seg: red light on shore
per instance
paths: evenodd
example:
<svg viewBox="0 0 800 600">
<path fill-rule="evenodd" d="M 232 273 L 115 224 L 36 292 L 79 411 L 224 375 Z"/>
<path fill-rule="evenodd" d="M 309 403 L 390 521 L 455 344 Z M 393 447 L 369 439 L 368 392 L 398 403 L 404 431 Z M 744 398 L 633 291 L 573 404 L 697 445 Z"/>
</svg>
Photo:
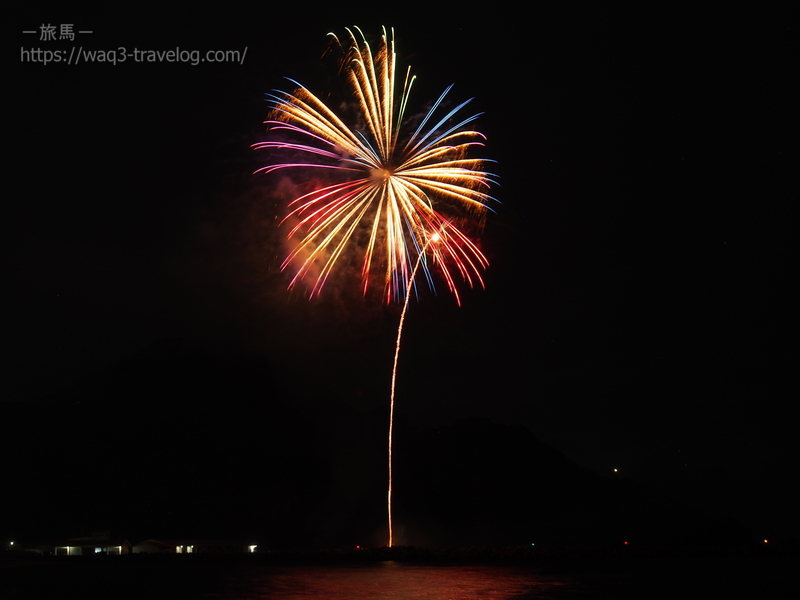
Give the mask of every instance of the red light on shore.
<svg viewBox="0 0 800 600">
<path fill-rule="evenodd" d="M 628 542 L 626 541 L 623 542 L 624 545 L 628 545 Z"/>
</svg>

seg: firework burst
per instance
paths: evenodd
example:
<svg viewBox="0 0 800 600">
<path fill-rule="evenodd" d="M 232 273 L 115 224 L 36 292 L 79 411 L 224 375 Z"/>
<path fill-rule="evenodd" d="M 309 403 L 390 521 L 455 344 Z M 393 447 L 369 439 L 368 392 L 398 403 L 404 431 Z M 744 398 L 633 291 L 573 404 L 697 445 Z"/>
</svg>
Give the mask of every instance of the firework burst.
<svg viewBox="0 0 800 600">
<path fill-rule="evenodd" d="M 403 325 L 416 276 L 421 272 L 433 288 L 431 268 L 435 264 L 460 304 L 454 276 L 457 272 L 469 285 L 482 284 L 481 271 L 489 264 L 480 250 L 455 223 L 456 215 L 444 216 L 443 208 L 459 215 L 482 216 L 488 208 L 491 175 L 482 170 L 482 160 L 467 157 L 473 146 L 482 146 L 483 135 L 466 127 L 479 116 L 457 117 L 469 100 L 448 111 L 442 107 L 449 87 L 415 128 L 404 123 L 404 115 L 414 79 L 408 68 L 400 93 L 396 84 L 396 58 L 393 39 L 389 39 L 384 29 L 378 53 L 374 55 L 361 30 L 348 30 L 349 41 L 344 48 L 332 33 L 335 44 L 343 51 L 342 68 L 357 104 L 359 128 L 351 128 L 321 100 L 300 84 L 293 93 L 279 92 L 270 96 L 274 109 L 268 122 L 272 131 L 283 130 L 305 142 L 265 141 L 254 146 L 260 149 L 274 149 L 308 157 L 307 161 L 272 164 L 257 171 L 267 173 L 286 168 L 325 169 L 339 179 L 293 199 L 286 219 L 294 222 L 288 238 L 298 238 L 282 267 L 299 264 L 290 289 L 314 270 L 310 296 L 319 295 L 329 276 L 349 247 L 354 246 L 365 253 L 361 270 L 364 294 L 370 285 L 370 277 L 382 273 L 386 301 L 402 300 L 403 306 L 398 328 L 391 385 L 388 450 L 388 547 L 393 545 L 392 516 L 392 442 L 396 376 Z"/>
<path fill-rule="evenodd" d="M 272 131 L 283 131 L 303 141 L 265 141 L 253 146 L 259 149 L 274 149 L 305 157 L 304 161 L 272 164 L 257 171 L 267 173 L 286 168 L 325 169 L 336 180 L 292 200 L 285 220 L 294 223 L 289 234 L 294 246 L 281 267 L 297 266 L 289 288 L 310 276 L 311 297 L 318 295 L 346 251 L 352 247 L 364 254 L 361 271 L 364 294 L 375 279 L 382 280 L 386 302 L 403 300 L 413 282 L 414 266 L 418 264 L 432 288 L 431 268 L 434 264 L 459 302 L 456 280 L 457 275 L 471 286 L 482 283 L 481 272 L 488 264 L 484 255 L 456 223 L 484 215 L 492 198 L 487 194 L 493 177 L 482 169 L 483 160 L 467 157 L 473 146 L 483 146 L 484 135 L 466 127 L 479 116 L 458 117 L 468 100 L 450 110 L 442 108 L 450 85 L 415 128 L 403 122 L 414 78 L 408 68 L 398 88 L 394 39 L 388 37 L 385 28 L 377 54 L 373 53 L 361 30 L 347 30 L 348 39 L 344 47 L 332 33 L 332 41 L 343 51 L 342 69 L 357 105 L 359 128 L 351 128 L 326 104 L 301 84 L 291 93 L 277 92 L 269 97 L 274 108 L 267 123 Z"/>
</svg>

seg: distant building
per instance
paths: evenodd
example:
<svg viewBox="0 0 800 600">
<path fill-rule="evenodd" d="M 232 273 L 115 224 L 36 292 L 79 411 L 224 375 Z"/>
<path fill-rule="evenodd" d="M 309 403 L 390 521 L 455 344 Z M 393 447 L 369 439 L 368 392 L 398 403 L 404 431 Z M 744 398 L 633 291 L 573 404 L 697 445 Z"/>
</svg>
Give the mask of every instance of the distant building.
<svg viewBox="0 0 800 600">
<path fill-rule="evenodd" d="M 168 539 L 162 540 L 148 539 L 133 545 L 132 553 L 169 553 L 182 554 L 215 553 L 234 554 L 255 552 L 257 545 L 237 540 L 206 540 L 184 539 Z"/>
<path fill-rule="evenodd" d="M 65 540 L 54 540 L 46 541 L 36 545 L 26 545 L 25 550 L 45 555 L 68 556 L 109 555 L 117 555 L 128 554 L 131 550 L 131 545 L 129 541 L 121 538 L 111 538 L 108 531 L 100 531 L 88 536 L 69 538 Z"/>
<path fill-rule="evenodd" d="M 24 550 L 44 555 L 67 556 L 119 555 L 131 553 L 166 554 L 238 554 L 256 552 L 257 545 L 239 540 L 155 539 L 147 539 L 132 546 L 128 540 L 112 538 L 108 531 L 98 531 L 89 536 L 76 537 L 63 540 L 51 540 L 32 545 L 27 545 Z"/>
</svg>

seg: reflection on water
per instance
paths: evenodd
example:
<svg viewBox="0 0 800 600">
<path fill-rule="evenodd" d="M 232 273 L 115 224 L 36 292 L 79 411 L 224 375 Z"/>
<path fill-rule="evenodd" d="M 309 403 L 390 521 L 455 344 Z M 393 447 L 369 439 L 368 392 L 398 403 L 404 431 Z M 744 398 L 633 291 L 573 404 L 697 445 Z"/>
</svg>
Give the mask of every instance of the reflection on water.
<svg viewBox="0 0 800 600">
<path fill-rule="evenodd" d="M 254 568 L 229 579 L 221 593 L 209 594 L 206 598 L 246 600 L 261 599 L 299 600 L 325 598 L 335 600 L 372 599 L 494 599 L 498 600 L 531 598 L 546 599 L 562 595 L 571 587 L 568 581 L 547 576 L 524 567 L 495 566 L 418 566 L 389 561 L 368 565 L 285 567 L 267 566 Z"/>
</svg>

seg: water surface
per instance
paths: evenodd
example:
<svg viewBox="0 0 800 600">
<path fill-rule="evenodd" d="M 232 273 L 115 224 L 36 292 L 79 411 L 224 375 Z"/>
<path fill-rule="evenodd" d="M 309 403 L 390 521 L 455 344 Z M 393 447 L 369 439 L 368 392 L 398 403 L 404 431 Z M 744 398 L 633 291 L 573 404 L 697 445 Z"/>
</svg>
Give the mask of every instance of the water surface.
<svg viewBox="0 0 800 600">
<path fill-rule="evenodd" d="M 231 600 L 250 600 L 259 599 L 300 600 L 325 598 L 335 600 L 373 599 L 378 600 L 413 599 L 429 600 L 438 599 L 472 599 L 495 600 L 534 598 L 547 599 L 562 597 L 573 585 L 565 579 L 547 576 L 527 567 L 486 565 L 472 566 L 424 566 L 388 561 L 361 565 L 309 566 L 300 567 L 272 566 L 256 567 L 229 577 L 217 591 L 210 593 L 204 597 Z"/>
</svg>

